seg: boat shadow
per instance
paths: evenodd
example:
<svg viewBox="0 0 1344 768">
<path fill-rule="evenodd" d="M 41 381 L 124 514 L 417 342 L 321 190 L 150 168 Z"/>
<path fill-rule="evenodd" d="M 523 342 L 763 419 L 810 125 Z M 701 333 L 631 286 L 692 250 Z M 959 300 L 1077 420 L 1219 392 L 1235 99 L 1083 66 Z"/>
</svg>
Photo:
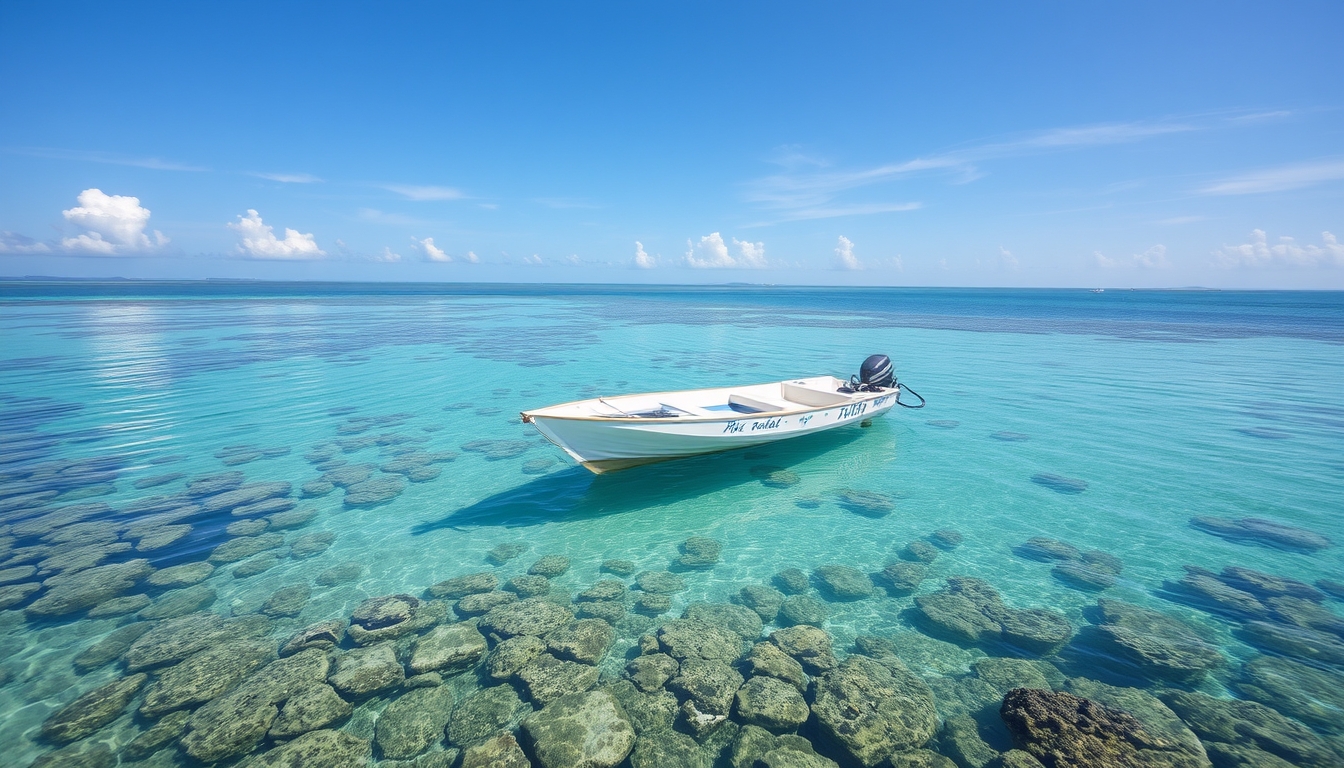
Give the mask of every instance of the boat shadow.
<svg viewBox="0 0 1344 768">
<path fill-rule="evenodd" d="M 663 505 L 692 499 L 745 483 L 760 482 L 770 471 L 788 468 L 816 456 L 863 440 L 870 429 L 853 428 L 837 430 L 796 438 L 774 444 L 640 466 L 596 476 L 580 466 L 569 467 L 496 494 L 440 518 L 413 526 L 412 535 L 420 535 L 437 530 L 490 526 L 517 527 L 601 517 L 641 510 L 652 505 Z"/>
</svg>

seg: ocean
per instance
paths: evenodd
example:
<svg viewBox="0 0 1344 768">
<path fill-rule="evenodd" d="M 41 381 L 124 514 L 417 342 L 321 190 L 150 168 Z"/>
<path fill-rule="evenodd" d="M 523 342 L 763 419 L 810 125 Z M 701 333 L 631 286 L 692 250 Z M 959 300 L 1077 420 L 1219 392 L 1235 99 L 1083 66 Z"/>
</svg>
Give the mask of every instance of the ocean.
<svg viewBox="0 0 1344 768">
<path fill-rule="evenodd" d="M 507 749 L 554 768 L 540 715 L 609 689 L 639 734 L 622 765 L 743 765 L 755 734 L 785 752 L 792 732 L 839 765 L 991 765 L 1011 750 L 1049 756 L 1003 700 L 1019 687 L 1097 701 L 1166 739 L 1161 765 L 1254 765 L 1263 753 L 1296 765 L 1341 765 L 1344 745 L 1344 293 L 1327 292 L 1136 291 L 636 286 L 0 281 L 0 749 L 7 765 L 232 765 L 252 757 L 275 766 L 305 743 L 332 765 L 437 765 Z M 593 476 L 519 420 L 521 410 L 602 395 L 747 384 L 828 373 L 847 378 L 872 353 L 884 353 L 929 405 L 811 438 Z M 856 743 L 826 701 L 864 700 L 843 671 L 892 676 L 905 714 Z M 755 661 L 758 643 L 781 649 L 806 676 L 786 682 L 794 715 L 756 711 L 742 680 L 789 678 Z M 689 629 L 742 642 L 704 680 L 679 634 Z M 301 657 L 319 668 L 258 694 L 265 671 Z M 538 638 L 529 666 L 494 674 L 513 638 Z M 470 632 L 444 663 L 416 661 L 452 632 Z M 302 722 L 301 691 L 326 700 L 330 715 Z M 631 679 L 656 665 L 671 656 L 664 680 Z M 387 681 L 354 674 L 379 662 Z M 328 641 L 302 632 L 327 621 Z"/>
</svg>

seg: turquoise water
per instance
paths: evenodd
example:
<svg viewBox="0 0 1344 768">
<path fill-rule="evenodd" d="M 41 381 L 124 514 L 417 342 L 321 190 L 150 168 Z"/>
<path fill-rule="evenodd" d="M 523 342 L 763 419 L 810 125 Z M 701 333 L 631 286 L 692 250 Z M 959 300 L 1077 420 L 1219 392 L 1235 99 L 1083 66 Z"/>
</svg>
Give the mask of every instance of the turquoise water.
<svg viewBox="0 0 1344 768">
<path fill-rule="evenodd" d="M 366 599 L 398 592 L 417 596 L 447 578 L 486 570 L 511 579 L 544 554 L 569 557 L 569 570 L 552 580 L 552 598 L 566 599 L 600 579 L 603 560 L 629 559 L 639 571 L 668 569 L 688 536 L 711 537 L 724 545 L 716 565 L 680 573 L 686 584 L 662 619 L 627 614 L 600 668 L 615 680 L 639 637 L 696 601 L 729 602 L 745 584 L 769 584 L 780 570 L 841 564 L 872 574 L 901 559 L 905 543 L 951 528 L 964 540 L 935 558 L 913 596 L 876 589 L 870 598 L 842 601 L 821 590 L 837 655 L 846 657 L 861 634 L 890 639 L 905 665 L 929 682 L 945 718 L 956 713 L 945 692 L 986 655 L 1042 655 L 990 642 L 960 642 L 919 619 L 914 597 L 942 591 L 949 576 L 974 576 L 993 584 L 1009 607 L 1059 610 L 1076 632 L 1094 623 L 1098 597 L 1124 601 L 1179 618 L 1227 660 L 1194 681 L 1159 680 L 1074 641 L 1043 656 L 1065 675 L 1154 690 L 1175 685 L 1222 698 L 1247 697 L 1245 664 L 1266 653 L 1309 662 L 1313 679 L 1344 681 L 1329 628 L 1309 637 L 1309 651 L 1247 640 L 1243 618 L 1204 610 L 1170 588 L 1188 564 L 1218 572 L 1235 565 L 1304 582 L 1344 579 L 1344 296 L 1332 293 L 1263 293 L 666 288 L 0 283 L 0 584 L 48 584 L 16 593 L 0 616 L 0 748 L 21 766 L 55 749 L 42 723 L 79 695 L 128 674 L 117 661 L 77 671 L 75 656 L 144 613 L 89 618 L 87 606 L 54 615 L 33 604 L 89 566 L 146 558 L 154 569 L 208 560 L 245 516 L 200 513 L 174 522 L 192 528 L 158 549 L 127 532 L 152 497 L 178 498 L 199 477 L 241 471 L 246 482 L 285 481 L 310 521 L 279 532 L 319 550 L 241 578 L 219 559 L 190 606 L 228 616 L 254 615 L 279 588 L 306 583 L 312 593 L 297 616 L 270 616 L 264 633 L 278 644 L 310 623 L 347 617 Z M 899 376 L 930 403 L 856 428 L 768 447 L 596 476 L 572 464 L 517 417 L 519 410 L 598 395 L 752 383 L 817 374 L 849 375 L 874 351 L 891 355 Z M 437 477 L 402 484 L 383 504 L 348 508 L 341 489 L 306 499 L 299 488 L 340 463 L 384 465 L 406 451 L 434 452 Z M 1014 552 L 1037 535 L 1119 557 L 1124 569 L 1104 591 L 1081 590 L 1052 575 L 1053 564 Z M 1283 548 L 1257 538 L 1215 536 L 1190 524 L 1195 516 L 1268 519 L 1333 539 L 1324 549 Z M 84 741 L 119 752 L 154 722 L 135 713 L 138 698 Z M 396 690 L 363 700 L 340 727 L 366 740 Z M 1344 748 L 1341 703 L 1320 699 L 1312 729 Z M 138 577 L 100 602 L 144 594 L 150 613 L 171 595 Z M 858 514 L 841 493 L 875 491 L 891 501 L 884 514 Z M 195 765 L 170 741 L 148 758 L 156 765 Z M 525 545 L 525 554 L 496 566 L 485 555 L 505 542 Z M 1006 733 L 982 723 L 985 743 L 1006 750 Z M 344 563 L 357 575 L 335 583 L 318 575 Z M 105 505 L 65 519 L 42 516 L 88 503 Z M 1340 617 L 1340 601 L 1317 595 L 1323 610 Z M 82 546 L 80 562 L 47 561 Z M 938 738 L 929 747 L 959 754 Z"/>
</svg>

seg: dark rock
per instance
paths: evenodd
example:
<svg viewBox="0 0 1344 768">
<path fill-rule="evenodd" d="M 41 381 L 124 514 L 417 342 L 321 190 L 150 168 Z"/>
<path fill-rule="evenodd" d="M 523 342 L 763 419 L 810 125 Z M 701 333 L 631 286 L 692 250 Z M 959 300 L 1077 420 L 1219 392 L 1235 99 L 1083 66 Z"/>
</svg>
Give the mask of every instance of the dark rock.
<svg viewBox="0 0 1344 768">
<path fill-rule="evenodd" d="M 242 519 L 234 522 L 225 527 L 225 532 L 231 536 L 254 536 L 266 531 L 269 526 L 269 522 L 265 519 Z"/>
<path fill-rule="evenodd" d="M 744 663 L 744 668 L 751 676 L 768 676 L 783 680 L 801 691 L 806 691 L 808 680 L 801 664 L 795 659 L 786 653 L 777 645 L 771 642 L 764 642 L 755 644 Z M 835 660 L 831 659 L 826 663 L 833 665 Z"/>
<path fill-rule="evenodd" d="M 851 512 L 862 516 L 876 518 L 884 517 L 894 511 L 895 505 L 893 498 L 885 494 L 876 492 L 850 489 L 844 489 L 837 493 L 838 505 Z"/>
<path fill-rule="evenodd" d="M 0 587 L 0 610 L 7 610 L 21 605 L 32 596 L 41 590 L 40 584 L 23 583 Z"/>
<path fill-rule="evenodd" d="M 1064 542 L 1047 537 L 1034 537 L 1013 549 L 1014 553 L 1025 558 L 1043 561 L 1074 561 L 1081 560 L 1082 554 L 1077 548 Z"/>
<path fill-rule="evenodd" d="M 902 596 L 910 594 L 917 589 L 926 576 L 927 570 L 923 564 L 908 562 L 898 562 L 887 565 L 879 575 L 877 580 L 887 591 L 895 596 Z"/>
<path fill-rule="evenodd" d="M 64 744 L 84 738 L 116 719 L 147 681 L 148 676 L 142 673 L 118 679 L 99 688 L 83 694 L 48 718 L 41 726 L 40 738 L 51 743 Z"/>
<path fill-rule="evenodd" d="M 897 645 L 890 639 L 871 635 L 857 635 L 855 639 L 855 648 L 857 653 L 879 659 L 884 657 L 897 655 Z"/>
<path fill-rule="evenodd" d="M 1306 727 L 1259 703 L 1232 699 L 1217 699 L 1199 692 L 1167 691 L 1161 694 L 1162 699 L 1209 748 L 1212 742 L 1252 746 L 1297 765 L 1312 766 L 1339 765 L 1339 761 L 1326 742 Z"/>
<path fill-rule="evenodd" d="M 1201 755 L 1191 754 L 1180 745 L 1149 733 L 1137 719 L 1127 713 L 1068 693 L 1019 688 L 1008 692 L 999 713 L 1012 734 L 1015 744 L 1048 766 L 1095 766 L 1099 768 L 1139 766 L 1169 766 L 1173 768 L 1203 768 L 1209 764 Z"/>
<path fill-rule="evenodd" d="M 1338 666 L 1344 666 L 1344 643 L 1335 636 L 1307 628 L 1257 621 L 1244 623 L 1237 633 L 1238 637 L 1261 649 L 1311 663 Z"/>
<path fill-rule="evenodd" d="M 824 565 L 817 568 L 813 574 L 823 593 L 836 600 L 846 601 L 866 598 L 871 596 L 874 588 L 870 578 L 860 570 L 848 566 L 838 565 Z"/>
<path fill-rule="evenodd" d="M 209 561 L 214 564 L 226 564 L 240 561 L 262 552 L 279 548 L 285 543 L 282 535 L 277 533 L 267 533 L 258 536 L 250 537 L 239 537 L 225 542 L 214 549 L 209 557 Z"/>
<path fill-rule="evenodd" d="M 261 636 L 269 627 L 269 622 L 262 617 L 226 619 L 216 614 L 203 612 L 159 622 L 132 643 L 123 656 L 128 671 L 134 672 L 178 662 L 201 650 L 227 642 Z"/>
<path fill-rule="evenodd" d="M 76 670 L 82 674 L 102 666 L 124 654 L 137 639 L 152 628 L 153 622 L 138 622 L 119 627 L 75 656 L 72 663 Z"/>
<path fill-rule="evenodd" d="M 487 553 L 486 558 L 490 563 L 497 565 L 501 565 L 523 554 L 527 549 L 527 545 L 515 542 L 506 542 L 495 546 Z"/>
<path fill-rule="evenodd" d="M 190 714 L 187 710 L 180 710 L 168 714 L 161 718 L 148 729 L 135 737 L 121 752 L 125 757 L 137 760 L 145 758 L 178 739 L 185 730 Z"/>
<path fill-rule="evenodd" d="M 1072 635 L 1072 628 L 1062 615 L 1046 609 L 1014 609 L 1004 604 L 995 589 L 983 580 L 967 577 L 952 577 L 947 580 L 947 588 L 937 593 L 915 597 L 917 616 L 923 625 L 935 633 L 964 643 L 977 644 L 1005 643 L 1025 651 L 1041 654 L 1050 653 L 1067 643 Z"/>
<path fill-rule="evenodd" d="M 972 666 L 977 678 L 991 686 L 996 692 L 995 701 L 1001 701 L 1003 695 L 1013 688 L 1029 688 L 1050 689 L 1063 682 L 1062 677 L 1054 667 L 1047 662 L 1015 658 L 989 657 L 975 661 Z"/>
<path fill-rule="evenodd" d="M 1317 602 L 1294 597 L 1268 598 L 1265 603 L 1272 612 L 1275 619 L 1286 624 L 1328 633 L 1338 638 L 1344 638 L 1344 618 Z"/>
<path fill-rule="evenodd" d="M 339 724 L 351 715 L 353 706 L 340 697 L 330 685 L 318 683 L 301 688 L 290 696 L 281 708 L 268 733 L 272 739 L 291 738 L 301 734 Z"/>
<path fill-rule="evenodd" d="M 1100 571 L 1117 575 L 1123 571 L 1124 563 L 1117 557 L 1101 550 L 1089 550 L 1082 553 L 1082 562 L 1094 570 Z"/>
<path fill-rule="evenodd" d="M 918 562 L 927 564 L 935 561 L 940 553 L 939 549 L 928 542 L 916 539 L 907 543 L 901 554 L 902 558 L 908 561 Z"/>
<path fill-rule="evenodd" d="M 146 595 L 139 594 L 110 599 L 89 610 L 87 616 L 91 619 L 119 616 L 138 611 L 150 605 L 152 601 Z M 153 616 L 144 616 L 140 618 L 162 618 Z"/>
<path fill-rule="evenodd" d="M 1232 687 L 1247 698 L 1265 704 L 1326 734 L 1344 735 L 1344 722 L 1339 715 L 1344 709 L 1344 674 L 1337 671 L 1312 667 L 1290 659 L 1271 656 L 1260 656 L 1245 664 Z"/>
<path fill-rule="evenodd" d="M 623 582 L 613 579 L 605 579 L 597 582 L 578 595 L 578 601 L 610 601 L 621 600 L 628 590 Z"/>
<path fill-rule="evenodd" d="M 658 641 L 664 652 L 681 662 L 692 657 L 732 663 L 742 654 L 742 641 L 739 635 L 721 627 L 689 619 L 679 619 L 666 622 L 657 632 Z"/>
<path fill-rule="evenodd" d="M 1086 591 L 1100 591 L 1114 586 L 1117 580 L 1115 574 L 1077 562 L 1064 562 L 1053 567 L 1051 573 L 1055 578 L 1069 586 Z"/>
<path fill-rule="evenodd" d="M 1133 716 L 1151 737 L 1165 742 L 1177 751 L 1183 752 L 1194 758 L 1197 764 L 1208 766 L 1204 747 L 1194 732 L 1161 700 L 1147 691 L 1137 688 L 1112 686 L 1091 679 L 1076 677 L 1067 680 L 1064 687 L 1066 691 L 1077 696 Z"/>
<path fill-rule="evenodd" d="M 778 489 L 782 489 L 792 487 L 798 484 L 801 480 L 800 476 L 796 473 L 788 470 L 774 470 L 769 473 L 759 481 L 765 486 Z"/>
<path fill-rule="evenodd" d="M 569 622 L 572 618 L 572 613 L 568 608 L 539 598 L 531 598 L 493 608 L 481 618 L 480 628 L 483 633 L 496 635 L 500 638 L 508 638 L 520 635 L 530 635 L 541 636 Z"/>
<path fill-rule="evenodd" d="M 636 578 L 636 584 L 640 590 L 648 593 L 670 595 L 682 592 L 687 588 L 684 579 L 677 575 L 666 571 L 646 571 L 639 574 Z"/>
<path fill-rule="evenodd" d="M 598 685 L 599 673 L 595 666 L 559 659 L 548 653 L 542 653 L 518 670 L 517 677 L 530 699 L 539 706 L 545 706 L 566 695 L 589 690 Z"/>
<path fill-rule="evenodd" d="M 1218 578 L 1230 586 L 1263 598 L 1289 596 L 1318 602 L 1324 599 L 1324 595 L 1313 587 L 1303 582 L 1286 577 L 1277 576 L 1238 566 L 1230 566 L 1223 569 Z"/>
<path fill-rule="evenodd" d="M 939 736 L 939 742 L 943 753 L 952 757 L 958 765 L 970 766 L 972 768 L 984 768 L 998 758 L 1000 753 L 983 740 L 976 721 L 966 716 L 948 717 Z"/>
<path fill-rule="evenodd" d="M 490 652 L 485 661 L 487 674 L 493 679 L 499 681 L 508 680 L 530 662 L 546 650 L 546 643 L 539 638 L 531 635 L 521 635 L 499 643 Z"/>
<path fill-rule="evenodd" d="M 311 596 L 311 588 L 306 584 L 294 584 L 282 588 L 273 593 L 263 605 L 260 612 L 265 615 L 274 617 L 283 616 L 297 616 L 302 610 Z"/>
<path fill-rule="evenodd" d="M 363 575 L 364 566 L 357 562 L 346 562 L 331 567 L 319 573 L 314 580 L 317 584 L 324 586 L 333 586 L 358 580 Z"/>
<path fill-rule="evenodd" d="M 734 696 L 743 683 L 743 677 L 730 666 L 722 661 L 694 658 L 687 658 L 681 662 L 678 674 L 668 682 L 669 689 L 695 701 L 698 711 L 715 715 L 726 715 L 730 713 Z"/>
<path fill-rule="evenodd" d="M 345 506 L 350 508 L 361 507 L 373 507 L 389 502 L 398 496 L 405 490 L 406 482 L 402 477 L 395 475 L 383 475 L 349 486 L 345 490 L 344 502 Z"/>
<path fill-rule="evenodd" d="M 963 542 L 963 535 L 957 531 L 949 529 L 940 529 L 930 534 L 928 538 L 930 542 L 939 547 L 946 550 L 954 549 Z"/>
<path fill-rule="evenodd" d="M 297 559 L 304 559 L 320 554 L 330 547 L 336 537 L 336 533 L 329 531 L 315 531 L 297 537 L 292 543 L 290 548 L 291 556 Z"/>
<path fill-rule="evenodd" d="M 438 626 L 415 640 L 408 667 L 414 675 L 432 671 L 450 672 L 472 667 L 485 656 L 487 649 L 486 641 L 473 623 L 464 622 Z"/>
<path fill-rule="evenodd" d="M 27 606 L 24 613 L 31 617 L 46 618 L 67 615 L 87 609 L 127 592 L 140 580 L 154 571 L 146 559 L 136 559 L 128 562 L 97 566 L 71 573 L 67 572 L 50 577 L 44 583 L 47 588 L 45 593 Z"/>
<path fill-rule="evenodd" d="M 627 677 L 632 681 L 639 690 L 648 693 L 655 692 L 663 687 L 672 676 L 678 673 L 680 667 L 678 662 L 670 656 L 660 653 L 655 653 L 638 656 L 628 662 L 625 668 Z"/>
<path fill-rule="evenodd" d="M 452 690 L 445 686 L 413 689 L 388 705 L 379 716 L 375 728 L 375 740 L 384 758 L 408 759 L 422 753 L 441 740 L 445 728 L 448 724 L 455 700 Z"/>
<path fill-rule="evenodd" d="M 1344 600 L 1344 582 L 1330 579 L 1320 579 L 1315 582 L 1315 586 L 1322 592 L 1337 600 Z"/>
<path fill-rule="evenodd" d="M 1059 493 L 1068 494 L 1079 494 L 1087 489 L 1088 483 L 1082 479 L 1071 478 L 1051 473 L 1040 473 L 1030 476 L 1032 482 Z"/>
<path fill-rule="evenodd" d="M 764 585 L 749 585 L 742 588 L 738 594 L 738 599 L 741 604 L 756 612 L 764 623 L 773 622 L 776 618 L 784 600 L 783 592 Z"/>
<path fill-rule="evenodd" d="M 1295 764 L 1252 746 L 1228 744 L 1216 742 L 1205 742 L 1207 752 L 1216 768 L 1292 768 Z"/>
<path fill-rule="evenodd" d="M 245 578 L 262 573 L 280 564 L 280 559 L 278 555 L 272 552 L 264 552 L 241 563 L 232 570 L 233 578 Z"/>
<path fill-rule="evenodd" d="M 810 587 L 809 579 L 804 572 L 796 568 L 790 568 L 780 572 L 773 577 L 773 581 L 783 593 L 791 595 L 798 595 L 806 593 Z"/>
<path fill-rule="evenodd" d="M 188 482 L 184 491 L 187 496 L 196 497 L 210 496 L 226 492 L 240 487 L 245 481 L 244 473 L 237 471 L 231 471 L 218 474 L 198 477 Z"/>
<path fill-rule="evenodd" d="M 614 574 L 623 577 L 627 577 L 635 572 L 635 566 L 633 562 L 627 560 L 617 559 L 604 560 L 600 567 L 600 571 Z"/>
<path fill-rule="evenodd" d="M 196 707 L 225 693 L 244 678 L 274 657 L 273 645 L 268 641 L 255 639 L 226 643 L 206 648 L 188 657 L 180 663 L 160 671 L 156 680 L 148 689 L 139 710 L 140 714 L 149 718 L 157 718 L 173 710 Z"/>
<path fill-rule="evenodd" d="M 517 602 L 519 598 L 515 593 L 499 590 L 489 592 L 477 593 L 464 597 L 456 604 L 456 612 L 463 616 L 477 616 L 487 613 L 497 607 Z"/>
<path fill-rule="evenodd" d="M 1142 676 L 1152 679 L 1189 683 L 1199 681 L 1208 671 L 1224 665 L 1225 660 L 1216 648 L 1206 643 L 1195 630 L 1174 617 L 1119 601 L 1104 599 L 1097 602 L 1102 624 L 1090 629 L 1079 641 L 1101 648 L 1110 658 L 1127 662 Z"/>
<path fill-rule="evenodd" d="M 330 620 L 311 625 L 293 635 L 280 649 L 280 655 L 287 656 L 309 648 L 329 649 L 340 645 L 345 636 L 346 624 L 343 620 Z"/>
<path fill-rule="evenodd" d="M 783 602 L 777 619 L 781 624 L 790 625 L 805 625 L 822 626 L 829 615 L 829 610 L 824 602 L 809 595 L 802 594 L 788 596 Z"/>
<path fill-rule="evenodd" d="M 328 480 L 319 478 L 307 482 L 302 485 L 300 489 L 302 495 L 307 498 L 319 498 L 328 495 L 335 489 L 335 485 Z"/>
<path fill-rule="evenodd" d="M 138 618 L 147 620 L 177 618 L 205 609 L 214 603 L 217 596 L 214 590 L 202 584 L 166 592 L 154 600 L 152 605 L 140 611 Z"/>
<path fill-rule="evenodd" d="M 576 615 L 579 619 L 590 618 L 601 619 L 612 625 L 619 623 L 625 616 L 627 611 L 623 602 L 613 600 L 609 601 L 585 601 L 578 604 Z"/>
<path fill-rule="evenodd" d="M 645 693 L 639 691 L 633 683 L 627 680 L 615 680 L 601 688 L 611 694 L 626 713 L 638 734 L 671 729 L 679 711 L 679 706 L 676 696 L 666 690 L 658 689 Z"/>
<path fill-rule="evenodd" d="M 1312 552 L 1331 547 L 1333 542 L 1327 537 L 1305 529 L 1261 518 L 1243 518 L 1239 519 L 1205 516 L 1191 518 L 1189 522 L 1193 527 L 1234 542 L 1254 544 L 1293 551 Z"/>
<path fill-rule="evenodd" d="M 117 759 L 105 744 L 85 740 L 42 755 L 30 764 L 29 768 L 113 768 L 117 763 Z"/>
<path fill-rule="evenodd" d="M 544 639 L 550 652 L 557 657 L 589 664 L 597 664 L 616 637 L 612 626 L 600 619 L 581 619 L 554 630 L 545 635 Z"/>
<path fill-rule="evenodd" d="M 516 594 L 522 598 L 537 597 L 545 595 L 551 590 L 551 582 L 547 577 L 532 575 L 521 575 L 511 579 L 505 584 L 505 589 Z"/>
<path fill-rule="evenodd" d="M 686 568 L 706 568 L 711 567 L 719 561 L 722 545 L 719 541 L 704 536 L 692 536 L 680 544 L 681 555 L 675 561 L 677 565 Z"/>
<path fill-rule="evenodd" d="M 660 730 L 640 735 L 630 756 L 629 761 L 631 768 L 712 768 L 712 756 L 690 737 L 672 730 Z"/>
<path fill-rule="evenodd" d="M 650 616 L 657 616 L 667 612 L 671 609 L 671 599 L 669 595 L 650 593 L 643 593 L 636 599 L 635 610 L 639 613 Z"/>
<path fill-rule="evenodd" d="M 436 598 L 459 599 L 468 595 L 493 591 L 497 589 L 499 582 L 498 578 L 493 574 L 488 572 L 480 572 L 455 577 L 435 584 L 428 588 L 429 594 Z"/>
<path fill-rule="evenodd" d="M 311 521 L 317 514 L 316 509 L 305 507 L 276 513 L 265 517 L 271 529 L 278 530 L 297 528 Z"/>
<path fill-rule="evenodd" d="M 303 766 L 320 766 L 324 768 L 364 768 L 370 759 L 371 747 L 368 741 L 342 731 L 332 730 L 318 730 L 310 732 L 270 750 L 255 758 L 248 764 L 248 768 L 299 768 Z"/>
<path fill-rule="evenodd" d="M 921 747 L 931 739 L 937 728 L 938 718 L 932 693 L 926 685 L 894 658 L 879 661 L 860 656 L 851 656 L 837 668 L 823 674 L 814 681 L 812 711 L 821 732 L 851 759 L 866 767 L 876 766 L 899 751 Z"/>
<path fill-rule="evenodd" d="M 488 461 L 497 461 L 517 457 L 532 447 L 530 443 L 520 440 L 496 440 L 482 439 L 469 442 L 460 446 L 463 451 L 478 453 L 484 456 Z"/>
<path fill-rule="evenodd" d="M 570 567 L 570 559 L 560 555 L 548 555 L 539 559 L 529 567 L 528 572 L 531 575 L 553 578 L 563 575 Z"/>
<path fill-rule="evenodd" d="M 745 725 L 735 736 L 728 753 L 728 762 L 734 768 L 753 768 L 767 754 L 777 750 L 797 752 L 816 755 L 811 744 L 805 738 L 795 735 L 775 735 L 757 725 Z M 828 760 L 831 766 L 836 765 Z"/>
<path fill-rule="evenodd" d="M 687 606 L 681 617 L 725 628 L 746 640 L 753 641 L 759 638 L 763 627 L 762 619 L 753 611 L 740 605 L 724 603 L 705 603 L 697 602 Z"/>
<path fill-rule="evenodd" d="M 564 696 L 522 720 L 522 730 L 532 747 L 533 753 L 543 768 L 613 768 L 624 760 L 635 744 L 636 734 L 628 718 L 611 694 L 605 691 L 591 691 Z"/>
<path fill-rule="evenodd" d="M 773 677 L 761 676 L 750 678 L 737 692 L 735 698 L 735 711 L 742 721 L 762 727 L 773 732 L 791 732 L 806 721 L 809 715 L 808 705 L 795 686 Z"/>
<path fill-rule="evenodd" d="M 336 657 L 328 681 L 337 690 L 353 698 L 362 698 L 377 692 L 400 686 L 405 680 L 404 669 L 396 657 L 394 646 L 390 641 L 351 650 Z M 304 653 L 316 652 L 311 650 Z"/>
<path fill-rule="evenodd" d="M 531 768 L 531 763 L 512 734 L 503 733 L 481 744 L 465 749 L 459 768 Z"/>
<path fill-rule="evenodd" d="M 352 614 L 347 634 L 356 645 L 366 645 L 424 630 L 445 619 L 449 610 L 444 603 L 437 601 L 422 601 L 409 595 L 398 594 L 372 598 L 361 603 Z"/>
<path fill-rule="evenodd" d="M 510 685 L 498 685 L 480 690 L 470 695 L 454 709 L 447 723 L 447 737 L 451 743 L 463 748 L 468 748 L 484 742 L 499 733 L 513 730 L 522 718 L 533 711 L 531 707 L 522 701 Z"/>
<path fill-rule="evenodd" d="M 1271 610 L 1252 594 L 1228 585 L 1209 572 L 1197 567 L 1186 565 L 1186 574 L 1178 582 L 1164 581 L 1163 588 L 1180 601 L 1209 612 L 1241 620 L 1248 618 L 1268 618 Z"/>
<path fill-rule="evenodd" d="M 837 664 L 833 651 L 830 637 L 825 631 L 812 626 L 800 625 L 774 631 L 770 634 L 769 641 L 787 655 L 800 663 L 804 670 L 811 674 L 820 674 L 835 668 Z"/>
</svg>

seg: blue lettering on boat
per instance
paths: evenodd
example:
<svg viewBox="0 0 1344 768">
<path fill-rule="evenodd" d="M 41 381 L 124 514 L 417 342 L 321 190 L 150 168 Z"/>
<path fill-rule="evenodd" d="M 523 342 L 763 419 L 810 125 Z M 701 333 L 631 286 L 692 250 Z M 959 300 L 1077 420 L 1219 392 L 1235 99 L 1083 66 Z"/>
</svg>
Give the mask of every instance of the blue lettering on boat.
<svg viewBox="0 0 1344 768">
<path fill-rule="evenodd" d="M 723 433 L 738 433 L 743 431 L 745 425 L 739 421 L 731 421 L 726 424 Z"/>
<path fill-rule="evenodd" d="M 891 399 L 891 395 L 886 395 L 876 399 L 872 401 L 873 407 L 880 407 Z"/>
<path fill-rule="evenodd" d="M 767 419 L 763 421 L 757 421 L 752 423 L 751 427 L 752 431 L 775 429 L 779 427 L 782 422 L 782 418 L 778 418 Z"/>
<path fill-rule="evenodd" d="M 860 415 L 866 412 L 868 405 L 867 403 L 857 403 L 855 404 L 847 405 L 840 408 L 839 419 L 845 419 Z"/>
</svg>

